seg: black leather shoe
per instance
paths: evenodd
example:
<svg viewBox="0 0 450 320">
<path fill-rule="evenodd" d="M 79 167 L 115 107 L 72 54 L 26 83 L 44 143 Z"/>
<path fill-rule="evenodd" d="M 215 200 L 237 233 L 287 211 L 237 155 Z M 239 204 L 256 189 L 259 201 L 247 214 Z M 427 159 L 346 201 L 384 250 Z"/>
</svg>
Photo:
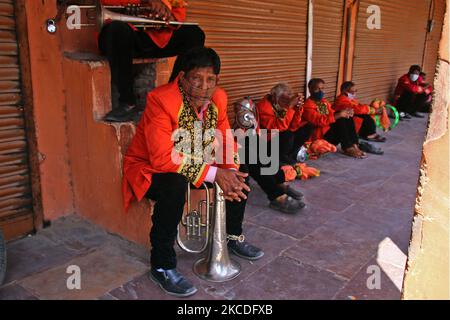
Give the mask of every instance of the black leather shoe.
<svg viewBox="0 0 450 320">
<path fill-rule="evenodd" d="M 245 241 L 244 242 L 240 242 L 236 240 L 230 240 L 228 243 L 228 248 L 230 252 L 242 258 L 249 260 L 257 260 L 263 257 L 264 253 L 262 250 L 252 245 Z"/>
<path fill-rule="evenodd" d="M 128 122 L 133 120 L 134 112 L 136 108 L 135 107 L 131 107 L 120 105 L 120 106 L 116 108 L 111 110 L 108 114 L 105 115 L 104 120 L 104 121 L 113 122 Z"/>
<path fill-rule="evenodd" d="M 270 207 L 275 210 L 280 211 L 284 213 L 293 214 L 306 207 L 306 205 L 303 201 L 294 199 L 292 197 L 288 196 L 285 200 L 281 202 L 276 200 L 271 201 L 270 203 Z"/>
<path fill-rule="evenodd" d="M 170 295 L 178 297 L 187 297 L 192 295 L 197 292 L 197 288 L 187 280 L 180 274 L 174 269 L 159 271 L 151 267 L 150 277 L 154 282 L 160 286 L 163 291 Z"/>
<path fill-rule="evenodd" d="M 296 190 L 288 185 L 285 189 L 286 194 L 294 199 L 299 200 L 303 199 L 304 197 L 304 196 L 300 191 Z"/>
<path fill-rule="evenodd" d="M 359 145 L 360 150 L 365 152 L 377 155 L 383 155 L 384 153 L 384 152 L 381 148 L 377 147 L 372 144 L 371 144 L 367 142 L 361 141 L 360 140 Z"/>
<path fill-rule="evenodd" d="M 413 117 L 420 118 L 424 118 L 424 116 L 416 112 L 409 114 Z"/>
</svg>

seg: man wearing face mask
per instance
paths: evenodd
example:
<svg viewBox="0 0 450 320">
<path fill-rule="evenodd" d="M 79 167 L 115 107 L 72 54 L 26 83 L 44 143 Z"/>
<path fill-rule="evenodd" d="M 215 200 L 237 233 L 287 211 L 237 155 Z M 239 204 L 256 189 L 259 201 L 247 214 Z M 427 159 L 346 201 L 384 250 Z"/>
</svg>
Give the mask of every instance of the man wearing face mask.
<svg viewBox="0 0 450 320">
<path fill-rule="evenodd" d="M 279 130 L 280 152 L 280 161 L 282 165 L 294 165 L 297 161 L 297 155 L 300 149 L 312 134 L 313 129 L 312 125 L 301 122 L 303 110 L 304 98 L 302 94 L 298 94 L 294 95 L 291 88 L 285 83 L 280 83 L 272 88 L 269 95 L 265 96 L 257 105 L 258 112 L 260 119 L 260 127 L 268 130 L 268 138 L 270 138 L 270 130 Z"/>
<path fill-rule="evenodd" d="M 352 108 L 354 112 L 353 120 L 355 124 L 356 131 L 360 137 L 366 140 L 376 142 L 385 142 L 386 138 L 376 133 L 376 124 L 371 115 L 380 115 L 384 112 L 382 108 L 376 109 L 368 105 L 359 103 L 356 97 L 356 93 L 357 91 L 355 83 L 346 80 L 341 86 L 341 94 L 336 99 L 333 105 L 334 111 L 339 111 Z"/>
<path fill-rule="evenodd" d="M 126 210 L 134 199 L 141 200 L 145 197 L 155 201 L 152 219 L 153 223 L 150 238 L 152 246 L 150 278 L 167 293 L 181 298 L 192 295 L 198 290 L 176 270 L 177 261 L 173 246 L 177 233 L 177 227 L 181 219 L 185 203 L 185 195 L 188 182 L 199 188 L 203 182 L 215 182 L 222 188 L 226 203 L 226 228 L 230 239 L 228 246 L 231 252 L 249 260 L 257 260 L 263 256 L 263 252 L 242 239 L 242 225 L 247 196 L 250 190 L 248 186 L 248 174 L 239 171 L 239 158 L 233 136 L 227 132 L 230 128 L 227 116 L 227 94 L 217 86 L 220 70 L 220 58 L 212 48 L 199 47 L 191 50 L 182 56 L 179 63 L 181 72 L 173 82 L 158 88 L 149 93 L 147 105 L 134 137 L 124 158 L 124 171 L 123 186 L 124 204 Z M 204 150 L 217 143 L 223 157 L 216 155 L 214 163 L 205 159 Z M 218 131 L 223 138 L 222 141 L 215 136 Z M 198 149 L 198 141 L 203 148 Z"/>
<path fill-rule="evenodd" d="M 358 145 L 359 141 L 353 120 L 354 111 L 351 107 L 338 111 L 333 110 L 330 103 L 324 97 L 324 90 L 325 82 L 321 79 L 316 78 L 309 81 L 308 86 L 311 96 L 307 99 L 303 108 L 304 109 L 302 119 L 303 122 L 313 125 L 314 129 L 311 140 L 324 139 L 335 145 L 341 144 L 341 147 L 344 154 L 352 157 L 361 159 L 366 157 L 366 154 L 360 150 Z"/>
<path fill-rule="evenodd" d="M 408 117 L 405 113 L 418 118 L 422 118 L 424 117 L 417 112 L 422 109 L 432 91 L 432 88 L 422 86 L 423 81 L 420 76 L 421 67 L 417 65 L 412 65 L 410 68 L 408 73 L 399 78 L 397 86 L 395 90 L 394 104 L 401 113 L 402 118 Z"/>
</svg>

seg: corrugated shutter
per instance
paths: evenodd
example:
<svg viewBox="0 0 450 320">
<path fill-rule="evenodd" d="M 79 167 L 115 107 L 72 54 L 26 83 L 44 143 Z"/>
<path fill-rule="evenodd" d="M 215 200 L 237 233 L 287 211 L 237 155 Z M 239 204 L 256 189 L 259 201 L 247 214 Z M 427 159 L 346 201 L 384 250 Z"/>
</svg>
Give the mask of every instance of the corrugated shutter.
<svg viewBox="0 0 450 320">
<path fill-rule="evenodd" d="M 430 17 L 432 18 L 434 23 L 433 27 L 432 32 L 428 34 L 427 41 L 426 40 L 425 58 L 423 68 L 424 72 L 427 73 L 427 81 L 432 83 L 434 77 L 438 55 L 439 44 L 442 30 L 446 4 L 444 0 L 433 0 Z"/>
<path fill-rule="evenodd" d="M 27 144 L 25 130 L 23 109 L 21 105 L 21 88 L 18 58 L 18 47 L 16 35 L 13 0 L 0 0 L 0 226 L 4 232 L 6 238 L 13 238 L 33 230 L 33 219 L 31 189 L 28 163 Z"/>
<path fill-rule="evenodd" d="M 357 84 L 359 100 L 366 103 L 375 98 L 387 99 L 392 97 L 398 78 L 407 72 L 410 65 L 421 64 L 422 60 L 428 11 L 427 1 L 421 0 L 362 0 L 359 8 L 355 47 L 355 55 L 353 67 L 353 81 Z M 367 28 L 367 20 L 369 16 L 367 9 L 369 5 L 378 5 L 381 10 L 381 29 L 371 30 Z"/>
<path fill-rule="evenodd" d="M 326 83 L 326 98 L 330 101 L 334 101 L 336 93 L 336 89 L 338 78 L 341 43 L 344 11 L 344 0 L 314 0 L 313 11 L 313 44 L 312 75 L 313 78 L 322 78 Z"/>
<path fill-rule="evenodd" d="M 253 99 L 260 99 L 278 82 L 288 82 L 296 91 L 304 92 L 306 65 L 307 17 L 307 1 L 286 0 L 270 1 L 240 0 L 222 0 L 218 1 L 196 0 L 189 0 L 188 20 L 198 22 L 206 33 L 206 45 L 212 47 L 220 54 L 222 61 L 221 85 L 228 93 L 230 105 L 249 94 Z M 229 107 L 230 120 L 233 112 Z"/>
</svg>

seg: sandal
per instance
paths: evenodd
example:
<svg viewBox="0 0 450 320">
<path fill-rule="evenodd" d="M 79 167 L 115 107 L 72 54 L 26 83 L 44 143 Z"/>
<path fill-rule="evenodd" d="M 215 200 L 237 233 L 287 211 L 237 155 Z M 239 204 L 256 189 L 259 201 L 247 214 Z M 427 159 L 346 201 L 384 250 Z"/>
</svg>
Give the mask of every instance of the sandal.
<svg viewBox="0 0 450 320">
<path fill-rule="evenodd" d="M 378 134 L 376 134 L 376 136 L 372 138 L 366 137 L 360 137 L 363 139 L 370 142 L 379 142 L 381 143 L 386 141 L 386 138 Z"/>
<path fill-rule="evenodd" d="M 363 159 L 367 157 L 365 153 L 358 149 L 354 147 L 350 147 L 345 150 L 343 150 L 343 154 L 351 157 L 359 159 Z"/>
</svg>

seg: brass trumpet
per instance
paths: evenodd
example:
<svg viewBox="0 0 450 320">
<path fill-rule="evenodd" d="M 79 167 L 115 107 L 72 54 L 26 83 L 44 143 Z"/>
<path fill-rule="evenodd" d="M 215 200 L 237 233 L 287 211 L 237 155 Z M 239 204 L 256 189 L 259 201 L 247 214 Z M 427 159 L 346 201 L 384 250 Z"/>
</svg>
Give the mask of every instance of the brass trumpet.
<svg viewBox="0 0 450 320">
<path fill-rule="evenodd" d="M 197 261 L 194 265 L 193 270 L 196 275 L 205 280 L 215 282 L 222 282 L 231 280 L 237 277 L 240 273 L 241 268 L 239 263 L 230 259 L 227 245 L 225 200 L 222 194 L 222 191 L 216 182 L 214 185 L 214 203 L 211 204 L 210 189 L 206 183 L 203 183 L 203 189 L 206 193 L 205 199 L 199 201 L 196 209 L 191 209 L 191 188 L 189 183 L 187 193 L 187 209 L 178 227 L 177 242 L 181 249 L 190 253 L 201 253 L 207 250 L 207 257 Z"/>
<path fill-rule="evenodd" d="M 121 6 L 103 6 L 100 0 L 96 0 L 95 5 L 82 5 L 70 4 L 69 8 L 75 6 L 80 9 L 91 10 L 95 10 L 95 16 L 90 16 L 86 14 L 89 20 L 95 20 L 96 24 L 81 24 L 76 26 L 91 27 L 95 26 L 99 31 L 107 21 L 120 21 L 132 24 L 137 28 L 147 29 L 148 28 L 153 28 L 157 29 L 169 26 L 192 25 L 198 25 L 198 23 L 171 21 L 165 21 L 146 18 L 146 12 L 148 15 L 148 9 L 144 6 L 135 5 Z M 61 19 L 63 12 L 67 7 L 68 0 L 62 2 L 58 10 L 57 17 L 47 20 L 47 29 L 49 33 L 55 33 L 57 29 L 57 24 Z M 116 12 L 115 10 L 120 11 L 122 12 Z"/>
</svg>

